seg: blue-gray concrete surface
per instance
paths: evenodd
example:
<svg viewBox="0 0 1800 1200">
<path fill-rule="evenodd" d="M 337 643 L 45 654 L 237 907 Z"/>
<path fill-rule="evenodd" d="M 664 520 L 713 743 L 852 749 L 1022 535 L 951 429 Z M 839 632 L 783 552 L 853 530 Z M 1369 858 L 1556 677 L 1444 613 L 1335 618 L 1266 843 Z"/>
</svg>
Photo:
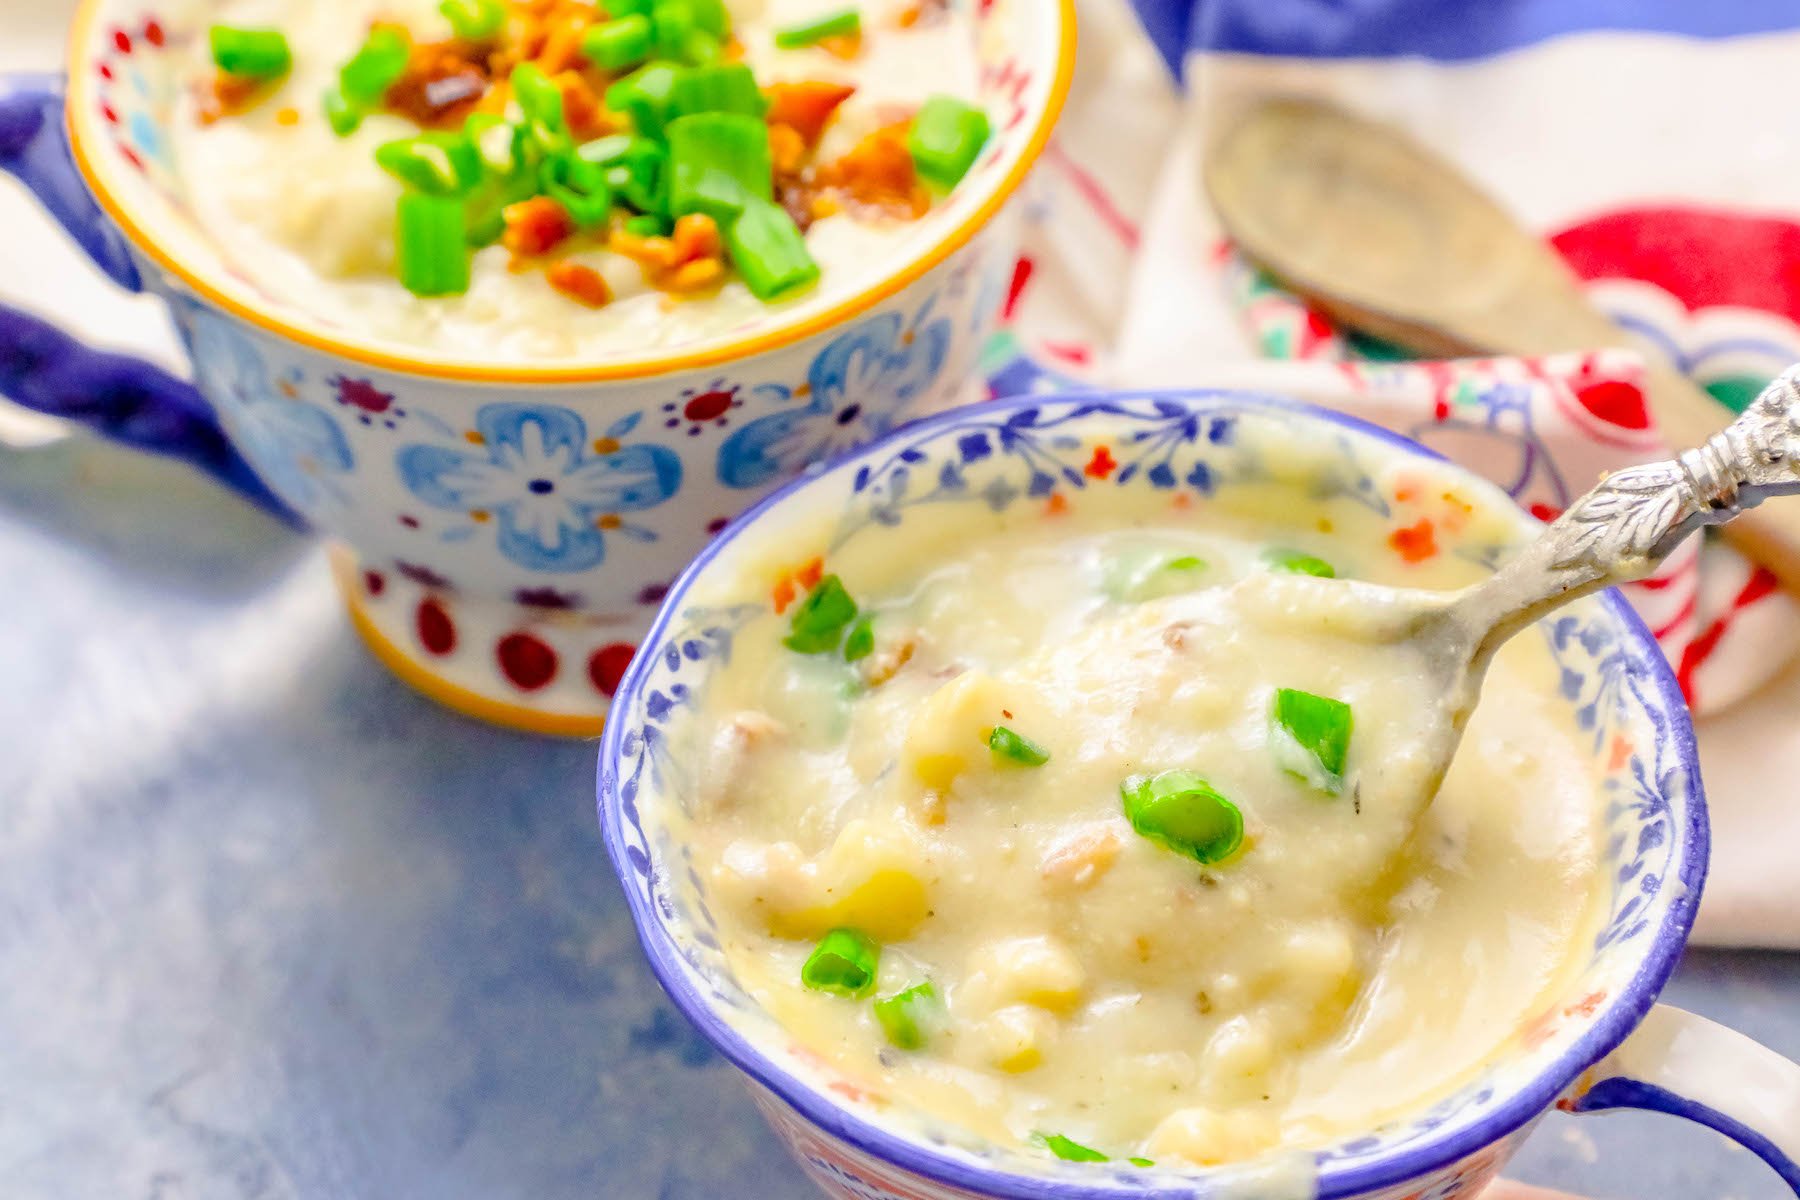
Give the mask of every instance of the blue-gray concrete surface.
<svg viewBox="0 0 1800 1200">
<path fill-rule="evenodd" d="M 763 1128 L 730 1073 L 668 1007 L 642 964 L 592 819 L 592 745 L 515 736 L 459 718 L 410 693 L 367 657 L 339 613 L 317 547 L 281 531 L 182 471 L 81 440 L 27 453 L 0 449 L 0 1196 L 8 1200 L 810 1200 L 812 1192 Z M 1784 1194 L 1772 1172 L 1715 1136 L 1664 1117 L 1553 1117 L 1539 1129 L 1516 1174 L 1607 1200 L 1771 1200 Z M 1694 951 L 1669 997 L 1800 1056 L 1800 957 Z"/>
</svg>

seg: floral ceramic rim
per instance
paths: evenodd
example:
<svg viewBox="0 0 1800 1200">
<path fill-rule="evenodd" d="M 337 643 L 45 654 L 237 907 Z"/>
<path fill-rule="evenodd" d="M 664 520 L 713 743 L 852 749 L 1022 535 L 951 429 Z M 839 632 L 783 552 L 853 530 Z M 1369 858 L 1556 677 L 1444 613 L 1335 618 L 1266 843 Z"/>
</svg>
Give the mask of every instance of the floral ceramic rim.
<svg viewBox="0 0 1800 1200">
<path fill-rule="evenodd" d="M 898 449 L 934 442 L 978 413 L 988 421 L 1033 409 L 1132 415 L 1123 403 L 1139 399 L 1185 406 L 1192 417 L 1243 412 L 1335 426 L 1377 444 L 1385 457 L 1412 456 L 1445 464 L 1444 457 L 1398 434 L 1350 416 L 1281 398 L 1224 390 L 1028 395 L 920 418 L 776 491 L 735 520 L 677 579 L 614 698 L 614 715 L 601 738 L 596 803 L 608 853 L 625 886 L 627 903 L 653 971 L 678 1008 L 730 1062 L 817 1128 L 901 1169 L 941 1184 L 999 1200 L 1121 1200 L 1136 1197 L 1194 1200 L 1194 1184 L 1231 1181 L 1232 1168 L 1171 1172 L 1081 1179 L 1066 1172 L 1066 1164 L 1046 1161 L 1037 1176 L 983 1165 L 870 1121 L 809 1083 L 715 1012 L 713 1001 L 700 990 L 655 897 L 630 886 L 637 848 L 626 844 L 622 818 L 627 803 L 617 765 L 627 759 L 624 746 L 643 691 L 656 672 L 687 593 L 716 556 L 754 529 L 760 517 L 810 488 L 896 457 Z M 1368 1135 L 1353 1136 L 1314 1153 L 1318 1200 L 1340 1200 L 1400 1185 L 1477 1153 L 1531 1123 L 1579 1081 L 1586 1070 L 1620 1045 L 1650 1011 L 1685 947 L 1705 878 L 1710 838 L 1692 728 L 1678 684 L 1644 623 L 1615 591 L 1594 598 L 1632 654 L 1626 668 L 1646 676 L 1654 691 L 1642 698 L 1646 715 L 1658 716 L 1682 782 L 1673 788 L 1666 833 L 1672 841 L 1656 893 L 1675 888 L 1627 980 L 1583 1018 L 1585 1026 L 1553 1060 L 1498 1100 L 1481 1094 L 1466 1103 L 1484 1111 L 1467 1125 L 1448 1120 L 1387 1153 L 1367 1154 Z M 1466 482 L 1492 505 L 1512 507 L 1503 492 L 1470 474 Z M 1456 1104 L 1458 1092 L 1435 1107 Z"/>
<path fill-rule="evenodd" d="M 726 341 L 632 358 L 545 367 L 431 360 L 365 345 L 328 332 L 302 328 L 246 302 L 166 251 L 152 231 L 136 220 L 108 179 L 116 164 L 102 164 L 83 137 L 98 134 L 92 127 L 97 110 L 89 68 L 106 0 L 81 0 L 68 35 L 68 99 L 66 119 L 72 156 L 88 189 L 137 250 L 224 311 L 268 331 L 323 352 L 379 368 L 442 379 L 476 383 L 587 383 L 633 379 L 730 362 L 786 346 L 856 317 L 917 280 L 961 248 L 996 215 L 1020 185 L 1048 143 L 1072 82 L 1076 45 L 1075 0 L 1023 0 L 1041 5 L 1053 48 L 1044 64 L 1053 74 L 1015 160 L 965 216 L 902 265 L 866 287 L 829 306 L 796 319 L 783 318 Z"/>
</svg>

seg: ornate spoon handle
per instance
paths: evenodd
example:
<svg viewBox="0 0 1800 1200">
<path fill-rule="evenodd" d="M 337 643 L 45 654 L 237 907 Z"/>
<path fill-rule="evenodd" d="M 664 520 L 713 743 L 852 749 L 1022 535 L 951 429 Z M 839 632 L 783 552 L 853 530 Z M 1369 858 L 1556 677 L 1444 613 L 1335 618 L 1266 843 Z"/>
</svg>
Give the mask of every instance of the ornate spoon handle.
<svg viewBox="0 0 1800 1200">
<path fill-rule="evenodd" d="M 1673 460 L 1631 467 L 1612 474 L 1569 506 L 1538 538 L 1488 580 L 1459 594 L 1445 616 L 1464 630 L 1477 664 L 1516 631 L 1578 595 L 1647 575 L 1680 541 L 1700 526 L 1722 524 L 1769 497 L 1800 492 L 1800 366 L 1786 370 L 1729 426 Z"/>
</svg>

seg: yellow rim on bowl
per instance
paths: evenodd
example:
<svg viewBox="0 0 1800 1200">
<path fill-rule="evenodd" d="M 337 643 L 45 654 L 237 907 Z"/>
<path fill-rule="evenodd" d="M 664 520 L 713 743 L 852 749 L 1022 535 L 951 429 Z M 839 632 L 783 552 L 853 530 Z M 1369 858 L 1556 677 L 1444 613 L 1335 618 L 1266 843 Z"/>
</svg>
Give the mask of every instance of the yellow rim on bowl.
<svg viewBox="0 0 1800 1200">
<path fill-rule="evenodd" d="M 213 304 L 258 327 L 320 351 L 379 368 L 469 383 L 582 383 L 624 380 L 715 365 L 785 346 L 855 316 L 911 284 L 969 241 L 1012 196 L 1047 144 L 1070 87 L 1074 67 L 1076 33 L 1075 0 L 1055 0 L 1057 46 L 1055 71 L 1046 100 L 1020 156 L 987 198 L 966 219 L 901 268 L 866 289 L 808 317 L 716 345 L 619 361 L 556 366 L 439 362 L 378 349 L 298 327 L 235 299 L 169 254 L 109 189 L 81 136 L 85 121 L 75 115 L 94 112 L 88 66 L 92 33 L 100 15 L 101 0 L 81 0 L 69 34 L 67 124 L 73 157 L 85 182 L 105 212 L 147 256 Z"/>
</svg>

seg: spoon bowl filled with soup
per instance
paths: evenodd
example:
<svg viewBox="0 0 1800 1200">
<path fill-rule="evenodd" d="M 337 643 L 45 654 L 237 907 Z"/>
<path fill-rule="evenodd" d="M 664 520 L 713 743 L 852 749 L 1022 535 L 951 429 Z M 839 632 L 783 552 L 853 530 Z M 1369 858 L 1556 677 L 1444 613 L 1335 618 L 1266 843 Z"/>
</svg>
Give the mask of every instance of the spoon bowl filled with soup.
<svg viewBox="0 0 1800 1200">
<path fill-rule="evenodd" d="M 1705 823 L 1686 711 L 1651 637 L 1614 595 L 1586 599 L 1519 636 L 1497 656 L 1449 773 L 1434 791 L 1435 674 L 1404 639 L 1367 636 L 1348 587 L 1343 612 L 1284 610 L 1295 576 L 1444 590 L 1484 578 L 1538 528 L 1495 489 L 1400 438 L 1336 415 L 1225 392 L 1016 400 L 918 422 L 777 495 L 731 528 L 673 588 L 601 745 L 601 819 L 654 969 L 677 1003 L 750 1079 L 761 1107 L 828 1193 L 846 1197 L 1453 1196 L 1478 1190 L 1547 1107 L 1610 1107 L 1658 1094 L 1744 1128 L 1779 1126 L 1779 1105 L 1721 1082 L 1756 1067 L 1800 1097 L 1800 1071 L 1726 1030 L 1652 1004 L 1686 936 L 1705 869 Z M 1720 1076 L 1671 1068 L 1675 1045 L 1704 1046 Z"/>
</svg>

